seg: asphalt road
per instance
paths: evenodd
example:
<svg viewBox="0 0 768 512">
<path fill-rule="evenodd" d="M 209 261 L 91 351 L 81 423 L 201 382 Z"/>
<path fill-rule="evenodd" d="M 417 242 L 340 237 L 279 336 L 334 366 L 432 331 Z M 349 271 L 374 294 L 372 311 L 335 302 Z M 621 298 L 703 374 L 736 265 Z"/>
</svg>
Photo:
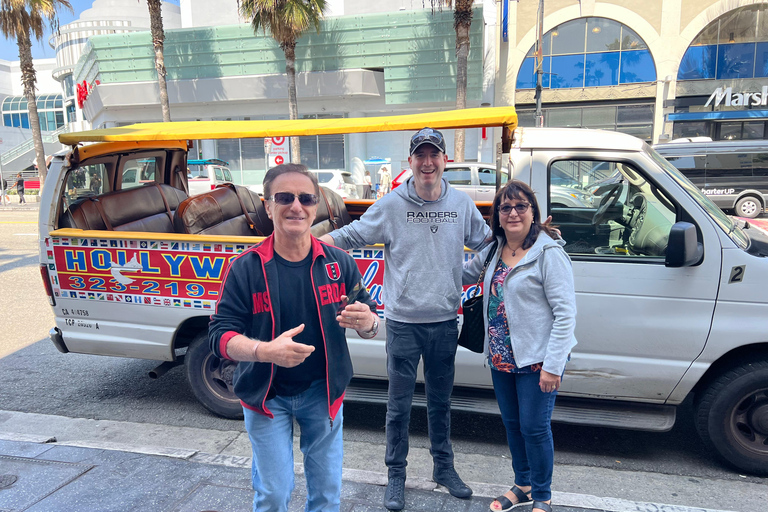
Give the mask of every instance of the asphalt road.
<svg viewBox="0 0 768 512">
<path fill-rule="evenodd" d="M 3 320 L 0 336 L 0 410 L 60 415 L 75 418 L 104 419 L 223 430 L 243 430 L 241 422 L 215 417 L 196 402 L 186 382 L 183 367 L 174 368 L 158 380 L 148 379 L 147 374 L 157 363 L 150 361 L 59 353 L 47 338 L 48 329 L 53 325 L 53 317 L 44 294 L 37 267 L 36 226 L 36 212 L 0 212 L 0 309 Z M 707 452 L 690 422 L 687 409 L 682 407 L 677 425 L 669 433 L 650 433 L 601 428 L 554 425 L 556 464 L 689 476 L 693 483 L 701 479 L 747 482 L 768 484 L 768 479 L 742 475 L 724 465 Z M 452 440 L 458 457 L 469 454 L 508 456 L 503 427 L 498 417 L 455 412 L 453 418 Z M 345 440 L 384 444 L 385 406 L 346 404 L 345 409 Z M 411 447 L 428 448 L 426 417 L 424 410 L 416 409 L 413 414 Z"/>
</svg>

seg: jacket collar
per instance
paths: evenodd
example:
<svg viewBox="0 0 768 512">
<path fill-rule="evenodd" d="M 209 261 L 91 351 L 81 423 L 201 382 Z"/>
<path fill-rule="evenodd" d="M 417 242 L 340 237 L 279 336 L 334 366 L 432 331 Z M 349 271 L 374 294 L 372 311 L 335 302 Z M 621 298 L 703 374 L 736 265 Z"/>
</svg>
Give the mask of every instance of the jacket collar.
<svg viewBox="0 0 768 512">
<path fill-rule="evenodd" d="M 271 261 L 274 257 L 274 233 L 265 239 L 261 244 L 256 247 L 255 252 L 266 261 Z M 323 244 L 316 237 L 312 236 L 311 241 L 312 260 L 314 261 L 319 257 L 325 257 L 326 256 Z"/>
</svg>

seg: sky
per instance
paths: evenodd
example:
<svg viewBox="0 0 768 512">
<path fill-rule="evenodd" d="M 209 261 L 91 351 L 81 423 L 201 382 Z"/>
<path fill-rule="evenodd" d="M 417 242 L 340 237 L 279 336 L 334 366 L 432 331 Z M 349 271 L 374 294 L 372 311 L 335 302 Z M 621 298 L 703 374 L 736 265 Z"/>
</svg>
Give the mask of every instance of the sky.
<svg viewBox="0 0 768 512">
<path fill-rule="evenodd" d="M 64 25 L 78 19 L 81 12 L 91 7 L 94 0 L 69 0 L 75 13 L 72 13 L 64 9 L 59 10 L 59 21 L 60 25 Z M 41 42 L 33 40 L 33 58 L 55 58 L 55 51 L 48 43 L 51 33 L 49 28 Z M 0 59 L 11 61 L 15 61 L 19 60 L 18 53 L 18 48 L 15 40 L 8 40 L 0 37 Z M 170 3 L 179 5 L 179 0 L 170 0 Z M 133 0 L 135 1 L 145 3 L 143 0 Z"/>
</svg>

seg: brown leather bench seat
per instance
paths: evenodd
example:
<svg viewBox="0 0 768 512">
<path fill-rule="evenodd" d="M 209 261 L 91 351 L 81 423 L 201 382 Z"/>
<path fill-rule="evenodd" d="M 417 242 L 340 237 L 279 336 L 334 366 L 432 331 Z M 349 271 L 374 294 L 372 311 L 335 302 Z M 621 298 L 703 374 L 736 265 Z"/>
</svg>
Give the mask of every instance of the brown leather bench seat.
<svg viewBox="0 0 768 512">
<path fill-rule="evenodd" d="M 335 192 L 325 187 L 320 187 L 321 196 L 318 206 L 316 219 L 311 228 L 311 232 L 315 237 L 319 237 L 352 222 L 352 220 L 347 210 L 343 198 Z"/>
<path fill-rule="evenodd" d="M 266 236 L 272 233 L 273 225 L 259 196 L 245 187 L 229 184 L 207 192 L 189 197 L 180 204 L 174 219 L 174 225 L 177 233 L 240 236 Z"/>
<path fill-rule="evenodd" d="M 185 192 L 165 184 L 153 184 L 139 187 L 115 191 L 92 197 L 88 197 L 73 203 L 61 217 L 59 226 L 89 230 L 105 230 L 174 233 L 173 219 L 175 211 L 187 196 Z"/>
</svg>

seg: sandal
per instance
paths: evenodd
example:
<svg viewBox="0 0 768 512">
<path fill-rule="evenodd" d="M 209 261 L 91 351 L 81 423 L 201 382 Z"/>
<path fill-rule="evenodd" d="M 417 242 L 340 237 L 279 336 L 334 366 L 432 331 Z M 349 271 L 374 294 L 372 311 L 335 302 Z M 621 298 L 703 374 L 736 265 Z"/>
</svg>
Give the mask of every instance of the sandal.
<svg viewBox="0 0 768 512">
<path fill-rule="evenodd" d="M 493 512 L 507 512 L 518 506 L 526 504 L 532 501 L 531 497 L 529 496 L 518 487 L 516 485 L 509 489 L 519 500 L 515 503 L 511 502 L 505 495 L 501 495 L 494 500 L 499 503 L 502 508 L 496 509 L 489 505 L 490 510 Z M 552 512 L 551 509 L 544 512 Z"/>
<path fill-rule="evenodd" d="M 533 501 L 532 510 L 535 509 L 539 509 L 543 511 L 544 512 L 552 512 L 552 508 L 551 505 L 543 501 Z"/>
</svg>

